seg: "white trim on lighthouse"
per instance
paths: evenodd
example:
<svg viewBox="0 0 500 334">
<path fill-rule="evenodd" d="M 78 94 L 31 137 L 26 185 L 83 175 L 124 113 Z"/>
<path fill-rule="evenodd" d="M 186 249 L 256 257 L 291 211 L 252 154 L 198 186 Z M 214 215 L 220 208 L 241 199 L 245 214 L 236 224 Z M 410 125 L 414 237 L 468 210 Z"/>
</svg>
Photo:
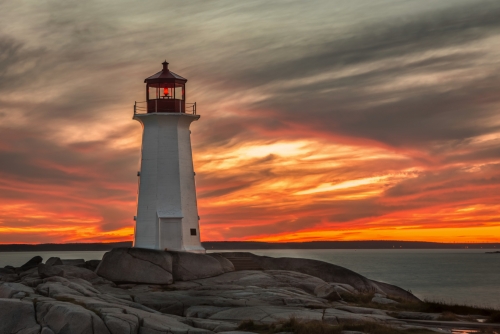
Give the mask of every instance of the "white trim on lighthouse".
<svg viewBox="0 0 500 334">
<path fill-rule="evenodd" d="M 196 120 L 201 116 L 183 113 L 166 113 L 155 113 L 135 114 L 134 119 L 140 122 L 143 126 L 142 151 L 138 200 L 134 247 L 153 249 L 198 252 L 205 252 L 200 241 L 199 221 L 190 136 L 190 123 Z"/>
</svg>

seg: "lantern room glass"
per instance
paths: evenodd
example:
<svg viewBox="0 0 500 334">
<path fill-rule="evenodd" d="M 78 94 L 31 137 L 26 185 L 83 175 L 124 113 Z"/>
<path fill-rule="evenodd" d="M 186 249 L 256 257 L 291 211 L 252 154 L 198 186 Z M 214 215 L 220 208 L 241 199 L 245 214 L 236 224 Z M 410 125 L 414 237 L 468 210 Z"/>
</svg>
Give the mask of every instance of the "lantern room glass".
<svg viewBox="0 0 500 334">
<path fill-rule="evenodd" d="M 163 99 L 168 99 L 185 100 L 185 91 L 184 84 L 180 83 L 161 83 L 157 84 L 152 84 L 148 85 L 148 100 Z"/>
<path fill-rule="evenodd" d="M 185 113 L 185 82 L 173 81 L 164 81 L 148 83 L 146 87 L 147 102 L 148 113 L 156 113 L 160 112 L 173 113 Z"/>
</svg>

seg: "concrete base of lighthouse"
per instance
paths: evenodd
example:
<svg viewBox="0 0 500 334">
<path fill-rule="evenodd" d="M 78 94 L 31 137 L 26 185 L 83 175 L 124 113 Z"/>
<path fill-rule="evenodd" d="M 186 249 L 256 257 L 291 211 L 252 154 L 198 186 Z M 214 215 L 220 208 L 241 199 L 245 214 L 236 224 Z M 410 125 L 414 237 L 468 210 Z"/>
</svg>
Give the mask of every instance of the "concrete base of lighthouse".
<svg viewBox="0 0 500 334">
<path fill-rule="evenodd" d="M 164 250 L 199 252 L 205 253 L 200 241 L 199 221 L 189 127 L 192 122 L 196 120 L 201 116 L 181 113 L 151 113 L 134 115 L 134 119 L 140 122 L 143 126 L 143 134 L 138 203 L 135 233 L 134 247 Z"/>
</svg>

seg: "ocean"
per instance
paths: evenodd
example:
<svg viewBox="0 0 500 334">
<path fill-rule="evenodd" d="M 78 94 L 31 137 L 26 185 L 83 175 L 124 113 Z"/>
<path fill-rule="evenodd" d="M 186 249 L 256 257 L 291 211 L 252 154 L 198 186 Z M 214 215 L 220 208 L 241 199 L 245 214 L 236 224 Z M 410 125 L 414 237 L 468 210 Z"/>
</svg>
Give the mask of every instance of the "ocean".
<svg viewBox="0 0 500 334">
<path fill-rule="evenodd" d="M 276 257 L 297 257 L 315 259 L 331 263 L 345 267 L 372 279 L 396 285 L 402 288 L 409 290 L 421 299 L 458 303 L 486 307 L 500 308 L 500 254 L 485 254 L 486 250 L 478 249 L 473 250 L 463 249 L 441 250 L 432 249 L 426 250 L 393 249 L 375 250 L 341 250 L 337 249 L 319 250 L 292 250 L 251 250 L 254 254 Z M 0 253 L 0 268 L 7 265 L 20 266 L 34 256 L 39 255 L 46 260 L 53 255 L 68 259 L 82 258 L 86 260 L 101 259 L 105 251 L 94 251 L 58 252 L 8 252 Z"/>
</svg>

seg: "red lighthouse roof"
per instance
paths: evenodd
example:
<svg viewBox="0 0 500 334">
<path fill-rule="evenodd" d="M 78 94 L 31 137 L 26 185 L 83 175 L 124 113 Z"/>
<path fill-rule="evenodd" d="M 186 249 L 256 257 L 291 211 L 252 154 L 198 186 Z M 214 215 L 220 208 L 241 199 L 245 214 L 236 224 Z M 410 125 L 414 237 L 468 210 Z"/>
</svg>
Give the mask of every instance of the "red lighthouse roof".
<svg viewBox="0 0 500 334">
<path fill-rule="evenodd" d="M 186 79 L 179 75 L 173 72 L 168 69 L 168 62 L 164 61 L 163 63 L 163 67 L 162 71 L 158 72 L 155 74 L 149 77 L 144 80 L 145 83 L 150 82 L 163 82 L 171 80 L 187 82 L 187 79 Z"/>
</svg>

